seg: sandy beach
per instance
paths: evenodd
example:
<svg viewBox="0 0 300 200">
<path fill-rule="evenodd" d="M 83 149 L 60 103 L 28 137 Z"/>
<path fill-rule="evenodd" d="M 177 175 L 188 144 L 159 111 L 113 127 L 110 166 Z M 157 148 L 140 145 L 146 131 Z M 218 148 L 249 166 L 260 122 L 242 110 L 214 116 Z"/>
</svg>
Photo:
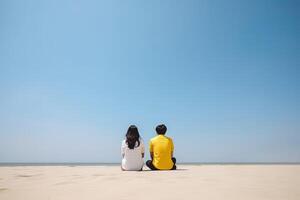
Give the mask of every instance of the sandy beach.
<svg viewBox="0 0 300 200">
<path fill-rule="evenodd" d="M 247 199 L 251 200 L 255 199 L 286 200 L 299 200 L 300 196 L 300 165 L 194 165 L 179 165 L 179 170 L 175 171 L 150 171 L 146 170 L 141 172 L 125 172 L 121 171 L 119 166 L 32 166 L 0 167 L 0 200 L 62 200 L 103 199 L 124 200 L 143 199 L 147 200 L 160 199 L 176 199 L 180 200 L 185 199 L 225 199 L 236 200 Z"/>
</svg>

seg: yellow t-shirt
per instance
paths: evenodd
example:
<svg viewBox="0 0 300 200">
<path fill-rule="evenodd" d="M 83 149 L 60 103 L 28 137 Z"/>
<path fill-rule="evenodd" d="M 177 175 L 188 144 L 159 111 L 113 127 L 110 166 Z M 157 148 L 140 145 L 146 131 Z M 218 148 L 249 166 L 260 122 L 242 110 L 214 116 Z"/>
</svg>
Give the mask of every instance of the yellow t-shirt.
<svg viewBox="0 0 300 200">
<path fill-rule="evenodd" d="M 173 165 L 174 165 L 172 160 L 171 153 L 172 152 L 174 151 L 174 147 L 172 139 L 166 136 L 162 135 L 157 135 L 157 136 L 151 139 L 150 142 L 150 147 L 149 145 L 150 152 L 153 152 L 153 164 L 156 168 L 160 169 L 164 169 L 167 170 L 172 169 Z"/>
</svg>

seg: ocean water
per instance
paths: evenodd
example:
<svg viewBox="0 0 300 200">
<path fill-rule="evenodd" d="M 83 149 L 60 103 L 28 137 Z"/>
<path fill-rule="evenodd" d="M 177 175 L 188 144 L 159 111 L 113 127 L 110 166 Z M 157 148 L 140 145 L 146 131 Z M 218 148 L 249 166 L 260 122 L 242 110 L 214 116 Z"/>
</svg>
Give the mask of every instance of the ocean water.
<svg viewBox="0 0 300 200">
<path fill-rule="evenodd" d="M 100 163 L 102 162 L 94 163 L 72 162 L 62 162 L 58 163 L 52 162 L 46 163 L 48 162 L 42 163 L 31 163 L 5 162 L 1 163 L 0 161 L 0 167 L 11 166 L 11 167 L 16 166 L 68 166 L 72 167 L 79 166 L 118 166 L 121 164 L 119 163 Z M 183 163 L 177 163 L 177 165 L 198 165 L 196 166 L 203 165 L 300 165 L 300 162 L 227 162 L 229 163 L 221 162 L 185 162 Z"/>
</svg>

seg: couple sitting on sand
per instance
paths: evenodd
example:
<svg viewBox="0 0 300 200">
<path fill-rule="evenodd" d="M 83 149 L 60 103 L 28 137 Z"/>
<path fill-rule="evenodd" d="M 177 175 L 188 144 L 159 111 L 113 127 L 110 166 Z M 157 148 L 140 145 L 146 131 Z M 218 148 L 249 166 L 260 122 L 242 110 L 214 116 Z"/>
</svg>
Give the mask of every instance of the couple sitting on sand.
<svg viewBox="0 0 300 200">
<path fill-rule="evenodd" d="M 146 165 L 152 170 L 176 170 L 176 160 L 173 156 L 174 147 L 172 139 L 164 135 L 166 134 L 167 128 L 164 124 L 156 126 L 156 130 L 157 136 L 151 139 L 149 148 L 150 154 L 152 160 L 147 160 Z M 144 161 L 143 161 L 145 150 L 144 144 L 139 134 L 137 126 L 131 125 L 128 129 L 125 140 L 123 140 L 121 148 L 122 160 L 121 169 L 127 171 L 139 171 L 143 169 Z"/>
</svg>

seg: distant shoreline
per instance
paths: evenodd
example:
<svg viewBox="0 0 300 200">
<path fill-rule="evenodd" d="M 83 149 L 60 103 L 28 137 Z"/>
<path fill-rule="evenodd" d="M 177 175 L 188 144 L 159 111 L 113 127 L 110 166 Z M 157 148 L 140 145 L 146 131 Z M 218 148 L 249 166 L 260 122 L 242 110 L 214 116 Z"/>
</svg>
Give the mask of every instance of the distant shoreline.
<svg viewBox="0 0 300 200">
<path fill-rule="evenodd" d="M 56 162 L 42 163 L 44 162 L 39 163 L 31 162 L 27 163 L 23 162 L 0 162 L 0 167 L 4 167 L 25 166 L 68 166 L 72 167 L 77 166 L 117 166 L 121 164 L 119 163 L 95 163 L 81 162 Z M 178 165 L 300 165 L 300 162 L 181 162 L 183 163 L 178 163 Z"/>
</svg>

